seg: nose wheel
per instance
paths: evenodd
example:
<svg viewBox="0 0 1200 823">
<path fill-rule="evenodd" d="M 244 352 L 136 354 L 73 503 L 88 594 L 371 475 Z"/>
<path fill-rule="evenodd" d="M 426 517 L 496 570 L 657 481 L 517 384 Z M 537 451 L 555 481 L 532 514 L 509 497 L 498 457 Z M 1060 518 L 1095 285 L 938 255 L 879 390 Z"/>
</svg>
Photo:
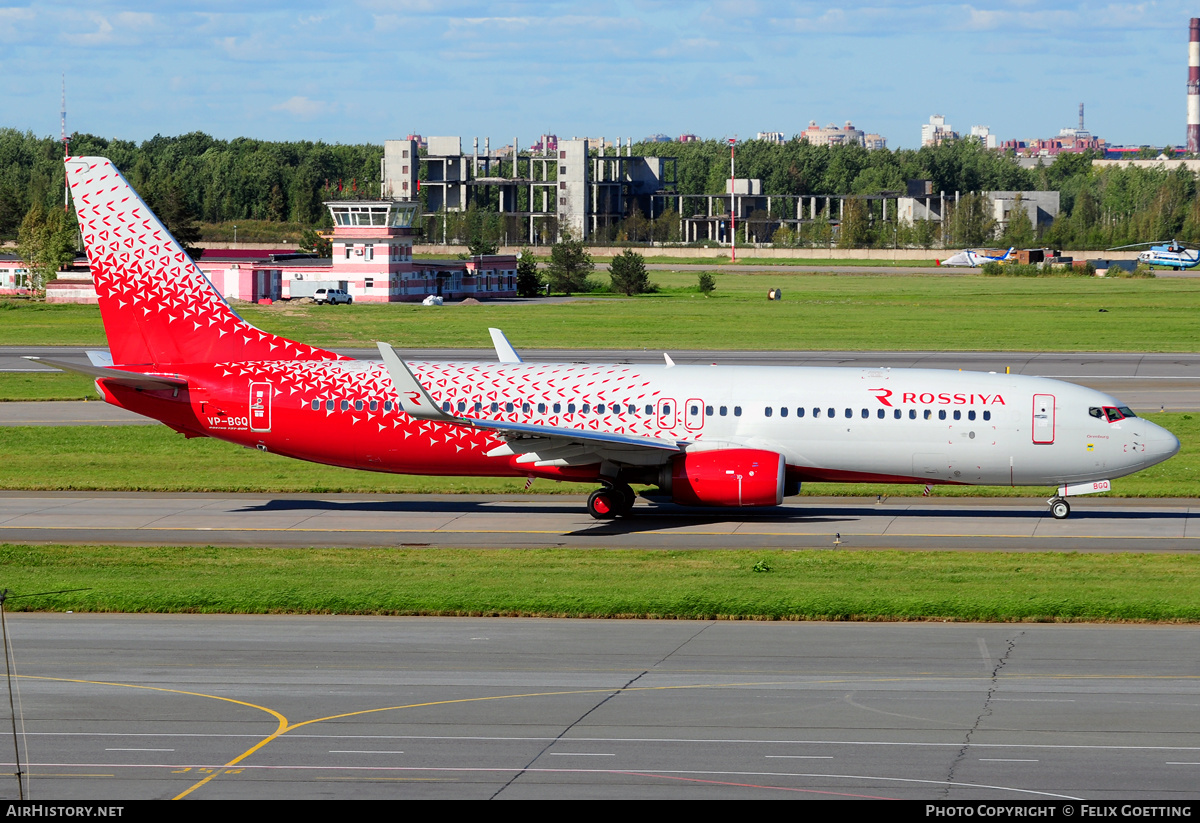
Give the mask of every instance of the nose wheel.
<svg viewBox="0 0 1200 823">
<path fill-rule="evenodd" d="M 1064 520 L 1070 515 L 1070 507 L 1067 501 L 1061 498 L 1052 498 L 1050 501 L 1050 512 L 1055 519 Z"/>
<path fill-rule="evenodd" d="M 633 507 L 636 497 L 631 487 L 623 483 L 619 483 L 596 490 L 589 497 L 587 504 L 588 513 L 595 519 L 602 520 L 612 519 L 618 516 L 627 515 Z"/>
</svg>

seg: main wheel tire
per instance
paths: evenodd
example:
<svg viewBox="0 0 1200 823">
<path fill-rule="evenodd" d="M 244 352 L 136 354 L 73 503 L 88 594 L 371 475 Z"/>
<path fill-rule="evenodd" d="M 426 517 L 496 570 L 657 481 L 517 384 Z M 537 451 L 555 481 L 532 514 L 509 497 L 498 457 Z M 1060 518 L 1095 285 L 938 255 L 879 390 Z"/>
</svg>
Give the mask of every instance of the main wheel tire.
<svg viewBox="0 0 1200 823">
<path fill-rule="evenodd" d="M 618 515 L 621 503 L 621 497 L 608 487 L 594 491 L 590 496 L 587 503 L 588 512 L 594 519 L 601 520 L 613 519 Z"/>
<path fill-rule="evenodd" d="M 632 509 L 636 501 L 636 495 L 630 486 L 624 483 L 620 483 L 613 486 L 612 490 L 620 496 L 620 508 L 618 513 L 622 516 L 628 515 Z"/>
<path fill-rule="evenodd" d="M 1067 518 L 1070 513 L 1070 507 L 1066 500 L 1055 500 L 1051 505 L 1050 509 L 1053 516 L 1056 519 L 1062 520 Z"/>
</svg>

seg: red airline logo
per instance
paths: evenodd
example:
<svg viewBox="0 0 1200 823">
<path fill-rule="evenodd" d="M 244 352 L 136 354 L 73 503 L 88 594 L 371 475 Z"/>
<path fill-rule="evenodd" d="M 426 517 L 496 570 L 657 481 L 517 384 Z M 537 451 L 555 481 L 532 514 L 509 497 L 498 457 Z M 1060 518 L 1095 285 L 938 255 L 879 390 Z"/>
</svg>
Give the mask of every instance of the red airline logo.
<svg viewBox="0 0 1200 823">
<path fill-rule="evenodd" d="M 1007 405 L 1002 395 L 970 394 L 928 393 L 904 392 L 901 396 L 900 402 L 906 404 L 939 405 Z M 894 394 L 892 390 L 881 388 L 869 389 L 884 406 L 893 407 L 890 399 Z"/>
</svg>

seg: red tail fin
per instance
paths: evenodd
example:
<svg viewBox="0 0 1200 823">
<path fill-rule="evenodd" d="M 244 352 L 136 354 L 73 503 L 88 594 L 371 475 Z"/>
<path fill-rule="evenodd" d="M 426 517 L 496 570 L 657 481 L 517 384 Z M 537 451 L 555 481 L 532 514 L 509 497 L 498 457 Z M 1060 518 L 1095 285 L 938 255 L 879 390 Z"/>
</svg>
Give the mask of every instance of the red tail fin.
<svg viewBox="0 0 1200 823">
<path fill-rule="evenodd" d="M 160 365 L 261 360 L 344 359 L 339 355 L 261 331 L 241 320 L 107 158 L 79 157 L 66 159 L 67 174 L 98 295 L 101 312 L 114 363 L 125 365 Z"/>
</svg>

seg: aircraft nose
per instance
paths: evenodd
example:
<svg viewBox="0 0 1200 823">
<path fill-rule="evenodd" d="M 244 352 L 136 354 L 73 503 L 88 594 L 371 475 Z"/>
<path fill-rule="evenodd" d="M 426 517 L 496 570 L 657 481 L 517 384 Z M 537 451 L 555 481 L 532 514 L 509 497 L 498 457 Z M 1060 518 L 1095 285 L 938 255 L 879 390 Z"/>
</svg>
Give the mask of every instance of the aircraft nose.
<svg viewBox="0 0 1200 823">
<path fill-rule="evenodd" d="M 1146 434 L 1147 446 L 1145 457 L 1145 465 L 1149 466 L 1166 460 L 1178 453 L 1181 447 L 1180 441 L 1174 434 L 1155 424 L 1149 423 L 1149 429 Z"/>
</svg>

